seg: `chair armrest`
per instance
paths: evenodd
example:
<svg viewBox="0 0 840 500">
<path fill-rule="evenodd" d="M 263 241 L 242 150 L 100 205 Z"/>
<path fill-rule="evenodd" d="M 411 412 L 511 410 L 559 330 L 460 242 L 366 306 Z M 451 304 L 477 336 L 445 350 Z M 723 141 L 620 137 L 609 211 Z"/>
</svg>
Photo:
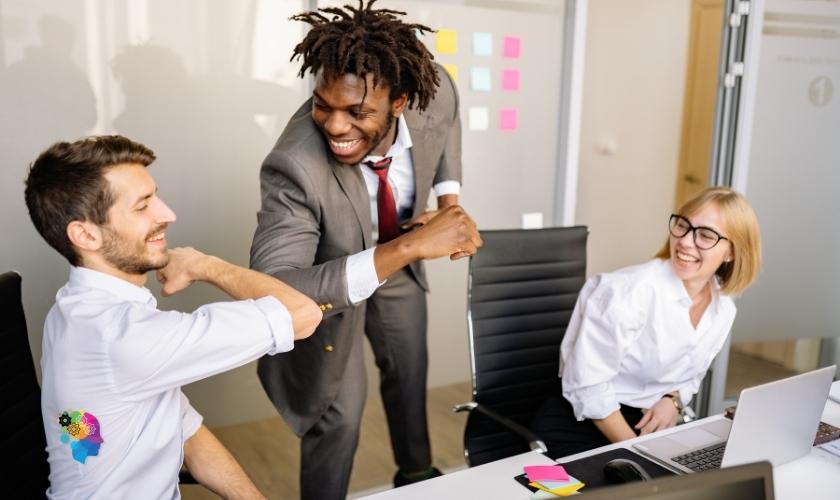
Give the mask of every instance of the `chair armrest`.
<svg viewBox="0 0 840 500">
<path fill-rule="evenodd" d="M 547 447 L 543 441 L 531 431 L 523 426 L 483 405 L 475 402 L 460 404 L 453 407 L 453 412 L 470 411 L 476 411 L 494 421 L 511 432 L 518 435 L 528 442 L 531 450 L 543 454 L 547 452 Z"/>
</svg>

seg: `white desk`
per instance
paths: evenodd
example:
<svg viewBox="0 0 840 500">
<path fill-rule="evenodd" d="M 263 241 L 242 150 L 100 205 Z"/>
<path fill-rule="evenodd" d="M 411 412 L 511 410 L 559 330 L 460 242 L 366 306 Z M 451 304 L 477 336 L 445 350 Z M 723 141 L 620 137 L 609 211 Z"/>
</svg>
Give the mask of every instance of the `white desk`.
<svg viewBox="0 0 840 500">
<path fill-rule="evenodd" d="M 372 495 L 364 498 L 371 500 L 388 500 L 392 499 L 409 500 L 480 498 L 484 500 L 527 500 L 532 494 L 512 478 L 522 473 L 525 465 L 553 464 L 549 458 L 534 452 L 529 452 L 473 468 L 463 470 L 433 479 Z M 835 500 L 840 498 L 840 458 L 835 457 L 822 450 L 814 448 L 810 455 L 775 468 L 773 472 L 776 498 L 780 500 Z M 603 447 L 563 458 L 558 461 L 566 462 L 620 447 L 630 448 L 632 444 L 651 438 L 645 436 L 624 442 Z M 828 400 L 821 419 L 830 424 L 840 427 L 840 404 Z M 725 417 L 718 415 L 679 427 L 659 432 L 658 436 L 696 425 L 700 422 Z"/>
</svg>

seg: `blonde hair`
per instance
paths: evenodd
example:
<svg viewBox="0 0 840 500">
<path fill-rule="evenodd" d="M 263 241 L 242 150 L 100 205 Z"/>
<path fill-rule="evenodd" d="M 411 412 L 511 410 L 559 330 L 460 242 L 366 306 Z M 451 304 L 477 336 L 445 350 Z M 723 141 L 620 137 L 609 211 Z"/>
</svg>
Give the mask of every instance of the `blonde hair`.
<svg viewBox="0 0 840 500">
<path fill-rule="evenodd" d="M 715 273 L 720 279 L 722 293 L 733 295 L 743 292 L 757 277 L 761 264 L 761 248 L 759 224 L 755 212 L 747 200 L 737 192 L 727 187 L 709 187 L 682 205 L 675 213 L 689 218 L 711 204 L 715 205 L 722 214 L 726 236 L 732 248 L 733 257 L 731 261 L 722 263 Z M 657 258 L 670 259 L 670 237 L 656 255 Z"/>
</svg>

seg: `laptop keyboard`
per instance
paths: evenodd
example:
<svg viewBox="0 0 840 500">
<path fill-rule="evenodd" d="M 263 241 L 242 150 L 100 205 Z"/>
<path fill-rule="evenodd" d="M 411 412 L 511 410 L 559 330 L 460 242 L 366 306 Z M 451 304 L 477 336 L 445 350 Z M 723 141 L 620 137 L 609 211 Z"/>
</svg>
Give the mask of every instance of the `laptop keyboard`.
<svg viewBox="0 0 840 500">
<path fill-rule="evenodd" d="M 707 470 L 720 468 L 723 455 L 727 444 L 723 442 L 711 446 L 671 458 L 671 460 L 684 466 L 693 471 L 698 472 Z M 840 428 L 821 422 L 817 430 L 814 442 L 814 446 L 838 439 L 840 439 Z"/>
<path fill-rule="evenodd" d="M 726 446 L 726 442 L 722 442 L 711 446 L 671 458 L 671 460 L 693 471 L 698 472 L 707 470 L 720 468 L 722 459 Z"/>
</svg>

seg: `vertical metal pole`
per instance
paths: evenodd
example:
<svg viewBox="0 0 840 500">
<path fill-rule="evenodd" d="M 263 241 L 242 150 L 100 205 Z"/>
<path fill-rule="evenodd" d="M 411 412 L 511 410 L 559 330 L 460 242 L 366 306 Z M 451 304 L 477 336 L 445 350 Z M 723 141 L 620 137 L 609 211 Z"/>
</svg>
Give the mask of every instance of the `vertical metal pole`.
<svg viewBox="0 0 840 500">
<path fill-rule="evenodd" d="M 553 226 L 569 226 L 575 224 L 575 216 L 580 140 L 580 128 L 582 109 L 582 96 L 584 69 L 584 57 L 586 30 L 586 20 L 588 0 L 566 0 L 563 22 L 563 37 L 561 63 L 559 118 L 559 129 L 555 191 L 555 200 Z"/>
</svg>

